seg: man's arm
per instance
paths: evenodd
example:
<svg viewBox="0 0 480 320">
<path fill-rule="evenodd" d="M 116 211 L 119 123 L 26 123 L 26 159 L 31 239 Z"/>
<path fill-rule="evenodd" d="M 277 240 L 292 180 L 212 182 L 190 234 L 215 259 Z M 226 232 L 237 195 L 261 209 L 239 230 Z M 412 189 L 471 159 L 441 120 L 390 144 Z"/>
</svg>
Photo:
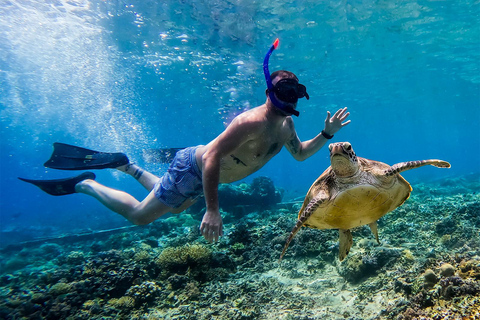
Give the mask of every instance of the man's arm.
<svg viewBox="0 0 480 320">
<path fill-rule="evenodd" d="M 301 142 L 294 128 L 293 120 L 289 117 L 288 124 L 291 131 L 291 136 L 285 145 L 287 149 L 293 156 L 297 160 L 302 161 L 310 157 L 323 147 L 328 140 L 322 133 L 320 133 L 312 139 L 307 141 Z M 351 120 L 345 121 L 350 114 L 346 107 L 338 110 L 332 117 L 328 110 L 323 131 L 327 136 L 332 136 L 342 128 L 350 123 Z"/>
<path fill-rule="evenodd" d="M 202 157 L 202 173 L 203 187 L 206 205 L 206 211 L 201 222 L 200 230 L 205 239 L 210 242 L 214 241 L 218 241 L 219 236 L 223 236 L 223 222 L 219 211 L 218 194 L 218 188 L 220 176 L 220 167 L 221 159 L 232 153 L 239 146 L 249 140 L 254 139 L 261 126 L 257 121 L 252 120 L 247 117 L 241 117 L 235 119 L 227 128 L 224 132 L 217 137 Z"/>
</svg>

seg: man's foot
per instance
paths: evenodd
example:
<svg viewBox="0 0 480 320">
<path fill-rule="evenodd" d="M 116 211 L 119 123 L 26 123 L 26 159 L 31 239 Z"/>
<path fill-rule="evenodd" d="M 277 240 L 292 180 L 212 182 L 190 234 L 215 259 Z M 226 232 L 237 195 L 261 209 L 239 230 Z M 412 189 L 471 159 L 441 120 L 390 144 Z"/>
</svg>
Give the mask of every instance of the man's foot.
<svg viewBox="0 0 480 320">
<path fill-rule="evenodd" d="M 67 178 L 63 179 L 45 180 L 33 180 L 29 179 L 19 178 L 21 180 L 35 185 L 41 189 L 45 192 L 51 195 L 58 196 L 71 194 L 76 193 L 75 186 L 78 183 L 84 180 L 89 179 L 94 180 L 96 177 L 93 172 L 85 172 L 75 177 Z"/>
</svg>

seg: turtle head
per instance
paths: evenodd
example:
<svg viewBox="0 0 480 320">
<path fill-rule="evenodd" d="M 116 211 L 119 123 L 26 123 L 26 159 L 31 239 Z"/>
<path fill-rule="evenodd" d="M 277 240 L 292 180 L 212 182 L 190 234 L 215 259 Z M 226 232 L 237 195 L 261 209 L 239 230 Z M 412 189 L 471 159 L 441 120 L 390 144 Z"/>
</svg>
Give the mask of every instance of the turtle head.
<svg viewBox="0 0 480 320">
<path fill-rule="evenodd" d="M 329 145 L 331 166 L 336 175 L 340 177 L 349 177 L 354 175 L 358 171 L 359 167 L 357 157 L 350 143 L 348 142 L 340 142 L 338 143 L 333 143 Z"/>
</svg>

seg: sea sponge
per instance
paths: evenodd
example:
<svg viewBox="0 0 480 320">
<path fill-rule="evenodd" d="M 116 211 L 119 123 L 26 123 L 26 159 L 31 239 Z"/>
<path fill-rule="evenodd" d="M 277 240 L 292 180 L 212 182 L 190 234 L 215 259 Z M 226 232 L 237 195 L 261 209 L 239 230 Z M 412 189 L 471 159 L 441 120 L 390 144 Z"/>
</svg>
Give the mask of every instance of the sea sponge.
<svg viewBox="0 0 480 320">
<path fill-rule="evenodd" d="M 441 276 L 445 277 L 449 277 L 454 275 L 455 273 L 455 269 L 452 265 L 448 263 L 443 263 L 445 264 L 442 264 L 439 271 Z"/>
<path fill-rule="evenodd" d="M 428 289 L 429 288 L 433 288 L 436 283 L 438 282 L 438 278 L 434 271 L 430 269 L 426 269 L 423 275 L 424 283 L 424 287 Z"/>
</svg>

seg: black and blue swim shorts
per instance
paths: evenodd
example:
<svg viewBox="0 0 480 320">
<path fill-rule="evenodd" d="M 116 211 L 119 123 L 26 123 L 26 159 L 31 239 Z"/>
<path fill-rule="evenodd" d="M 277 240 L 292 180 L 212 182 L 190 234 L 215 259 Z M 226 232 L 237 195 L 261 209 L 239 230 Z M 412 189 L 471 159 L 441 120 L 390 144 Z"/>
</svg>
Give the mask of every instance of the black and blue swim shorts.
<svg viewBox="0 0 480 320">
<path fill-rule="evenodd" d="M 194 198 L 203 193 L 202 175 L 196 161 L 195 153 L 198 146 L 184 149 L 177 152 L 167 171 L 154 186 L 154 192 L 157 199 L 166 205 L 173 208 L 178 208 L 189 198 Z"/>
</svg>

